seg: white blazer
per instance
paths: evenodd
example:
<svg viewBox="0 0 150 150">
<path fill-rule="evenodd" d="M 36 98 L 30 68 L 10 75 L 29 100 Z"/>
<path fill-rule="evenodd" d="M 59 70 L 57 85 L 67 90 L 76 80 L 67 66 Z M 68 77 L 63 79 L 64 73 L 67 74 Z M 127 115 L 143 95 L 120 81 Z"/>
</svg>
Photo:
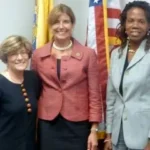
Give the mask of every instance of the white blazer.
<svg viewBox="0 0 150 150">
<path fill-rule="evenodd" d="M 148 137 L 150 137 L 150 51 L 145 52 L 144 48 L 147 40 L 144 40 L 136 52 L 134 56 L 130 62 L 124 73 L 123 84 L 122 88 L 123 90 L 123 96 L 120 94 L 119 89 L 122 73 L 124 66 L 125 61 L 127 52 L 127 46 L 123 49 L 123 54 L 120 59 L 118 49 L 113 50 L 111 57 L 111 66 L 107 89 L 107 109 L 106 116 L 107 133 L 112 133 L 112 143 L 116 145 L 117 144 L 120 130 L 121 120 L 122 120 L 123 129 L 124 137 L 125 142 L 128 148 L 133 149 L 144 149 L 148 141 Z"/>
</svg>

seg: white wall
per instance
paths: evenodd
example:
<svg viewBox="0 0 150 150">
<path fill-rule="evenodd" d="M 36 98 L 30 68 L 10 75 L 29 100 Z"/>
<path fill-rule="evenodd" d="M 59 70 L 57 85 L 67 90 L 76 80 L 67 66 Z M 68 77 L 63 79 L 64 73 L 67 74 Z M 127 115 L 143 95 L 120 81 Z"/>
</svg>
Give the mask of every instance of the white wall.
<svg viewBox="0 0 150 150">
<path fill-rule="evenodd" d="M 0 42 L 6 38 L 8 36 L 13 34 L 17 34 L 22 35 L 29 39 L 31 42 L 32 40 L 32 30 L 33 20 L 34 8 L 35 0 L 0 0 Z M 73 10 L 75 14 L 76 18 L 76 24 L 74 32 L 75 39 L 76 37 L 80 42 L 84 44 L 85 42 L 86 32 L 86 28 L 88 12 L 88 4 L 89 0 L 54 0 L 55 5 L 56 4 L 60 3 L 64 3 L 70 6 Z M 6 68 L 6 67 L 0 60 L 0 72 Z"/>
<path fill-rule="evenodd" d="M 8 36 L 13 34 L 17 34 L 25 36 L 28 40 L 32 41 L 32 31 L 33 19 L 35 0 L 0 0 L 0 42 Z M 54 3 L 55 5 L 59 3 L 64 3 L 71 7 L 73 10 L 75 14 L 76 18 L 76 24 L 74 32 L 74 37 L 78 40 L 83 44 L 85 44 L 86 38 L 87 23 L 88 13 L 88 6 L 89 0 L 54 0 Z M 124 7 L 125 3 L 126 3 L 134 0 L 120 0 L 122 8 Z M 0 73 L 5 67 L 5 66 L 0 60 Z M 115 0 L 108 0 L 109 3 Z M 145 0 L 148 2 L 150 1 L 150 0 Z"/>
<path fill-rule="evenodd" d="M 5 38 L 10 35 L 13 34 L 18 34 L 22 35 L 26 37 L 31 41 L 32 35 L 32 24 L 33 20 L 34 6 L 34 1 L 36 0 L 0 0 L 0 19 L 1 17 L 0 26 L 0 42 Z"/>
<path fill-rule="evenodd" d="M 3 40 L 8 36 L 14 34 L 18 34 L 24 36 L 30 40 L 31 42 L 32 36 L 32 28 L 33 22 L 34 4 L 35 0 L 0 0 L 0 44 L 2 40 Z M 6 67 L 0 60 L 0 72 L 6 68 Z"/>
</svg>

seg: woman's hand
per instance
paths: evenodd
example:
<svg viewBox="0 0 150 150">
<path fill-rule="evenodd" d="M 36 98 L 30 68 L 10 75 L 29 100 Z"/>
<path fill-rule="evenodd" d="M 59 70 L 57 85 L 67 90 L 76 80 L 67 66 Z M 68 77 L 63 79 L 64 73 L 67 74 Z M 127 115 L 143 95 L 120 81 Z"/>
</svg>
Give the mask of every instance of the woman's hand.
<svg viewBox="0 0 150 150">
<path fill-rule="evenodd" d="M 88 150 L 97 150 L 98 142 L 97 136 L 97 132 L 92 132 L 92 130 L 88 138 L 87 149 Z"/>
<path fill-rule="evenodd" d="M 106 138 L 104 141 L 105 145 L 104 146 L 104 150 L 112 150 L 112 146 L 111 135 L 110 133 L 107 133 Z"/>
<path fill-rule="evenodd" d="M 105 150 L 112 150 L 112 144 L 111 139 L 107 139 L 103 142 L 105 142 L 104 149 Z"/>
</svg>

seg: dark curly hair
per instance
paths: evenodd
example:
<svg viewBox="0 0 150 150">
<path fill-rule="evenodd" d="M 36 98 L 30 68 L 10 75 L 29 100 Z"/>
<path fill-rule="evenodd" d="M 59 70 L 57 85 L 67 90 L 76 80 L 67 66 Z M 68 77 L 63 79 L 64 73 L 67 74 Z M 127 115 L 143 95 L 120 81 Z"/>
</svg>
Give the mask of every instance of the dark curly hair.
<svg viewBox="0 0 150 150">
<path fill-rule="evenodd" d="M 149 24 L 150 22 L 150 4 L 144 1 L 132 1 L 134 2 L 130 2 L 127 4 L 126 5 L 120 16 L 120 22 L 117 28 L 116 34 L 117 38 L 119 38 L 121 41 L 121 46 L 120 50 L 121 50 L 126 46 L 127 42 L 127 34 L 125 32 L 125 24 L 127 17 L 127 13 L 130 9 L 135 7 L 136 8 L 140 8 L 144 10 L 146 18 Z M 148 50 L 150 47 L 150 35 L 147 35 L 147 40 L 145 50 Z"/>
</svg>

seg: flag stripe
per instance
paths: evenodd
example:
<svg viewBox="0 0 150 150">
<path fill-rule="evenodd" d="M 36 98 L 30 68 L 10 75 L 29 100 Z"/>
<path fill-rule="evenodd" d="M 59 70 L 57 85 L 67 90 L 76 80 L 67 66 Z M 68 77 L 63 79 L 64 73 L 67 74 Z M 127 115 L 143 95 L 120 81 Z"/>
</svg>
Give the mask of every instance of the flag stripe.
<svg viewBox="0 0 150 150">
<path fill-rule="evenodd" d="M 108 28 L 112 28 L 116 29 L 116 28 L 119 24 L 119 19 L 116 19 L 108 18 Z"/>
<path fill-rule="evenodd" d="M 116 35 L 116 29 L 114 28 L 108 28 L 109 36 L 111 36 L 115 37 Z"/>
<path fill-rule="evenodd" d="M 108 8 L 109 8 L 119 9 L 120 11 L 121 6 L 120 8 L 120 3 L 123 3 L 124 0 L 108 0 L 108 4 L 107 2 Z"/>
<path fill-rule="evenodd" d="M 108 43 L 108 33 L 107 33 L 108 31 L 104 29 L 107 29 L 107 19 L 105 23 L 104 17 L 106 17 L 107 9 L 105 10 L 103 5 L 99 6 L 95 6 L 95 18 L 96 24 L 95 22 L 96 28 L 96 34 L 97 52 L 98 57 L 100 72 L 100 88 L 102 96 L 102 106 L 103 112 L 102 117 L 103 121 L 100 125 L 100 130 L 98 138 L 100 139 L 104 139 L 105 138 L 104 125 L 104 117 L 105 113 L 104 112 L 105 108 L 106 90 L 106 84 L 108 75 L 109 55 L 109 51 L 107 47 Z M 108 52 L 108 53 L 106 52 L 107 50 Z"/>
<path fill-rule="evenodd" d="M 120 41 L 118 39 L 117 41 L 116 34 L 116 30 L 120 22 L 119 20 L 121 11 L 121 5 L 120 1 L 116 0 L 109 0 L 108 3 L 107 7 L 108 5 L 108 30 L 109 40 L 110 50 L 114 45 L 118 45 L 118 42 L 120 45 Z"/>
<path fill-rule="evenodd" d="M 95 12 L 94 7 L 89 7 L 89 18 L 88 19 L 92 21 L 88 21 L 88 35 L 91 35 L 87 37 L 87 46 L 95 50 L 97 54 L 96 38 L 95 22 Z"/>
<path fill-rule="evenodd" d="M 100 72 L 101 72 L 100 77 L 100 85 L 102 86 L 107 79 L 106 80 L 107 76 L 107 67 L 106 52 L 105 41 L 104 34 L 105 36 L 104 27 L 104 21 L 103 12 L 103 8 L 99 6 L 96 6 L 95 9 L 95 17 L 96 25 L 95 23 L 96 27 L 96 38 L 97 48 L 97 52 L 99 64 Z M 102 119 L 104 122 L 104 113 L 102 115 Z M 103 113 L 104 112 L 104 108 L 101 109 L 103 109 Z M 103 107 L 103 104 L 102 105 Z"/>
<path fill-rule="evenodd" d="M 120 11 L 121 13 L 120 9 L 109 8 L 107 9 L 108 13 L 108 18 L 114 18 L 118 19 L 120 16 Z"/>
<path fill-rule="evenodd" d="M 97 52 L 98 58 L 100 65 L 99 64 L 101 74 L 100 77 L 100 82 L 101 84 L 107 80 L 107 67 L 106 52 L 105 38 L 104 27 L 103 7 L 97 6 L 95 8 L 95 12 L 96 28 L 96 38 L 97 48 Z"/>
</svg>

